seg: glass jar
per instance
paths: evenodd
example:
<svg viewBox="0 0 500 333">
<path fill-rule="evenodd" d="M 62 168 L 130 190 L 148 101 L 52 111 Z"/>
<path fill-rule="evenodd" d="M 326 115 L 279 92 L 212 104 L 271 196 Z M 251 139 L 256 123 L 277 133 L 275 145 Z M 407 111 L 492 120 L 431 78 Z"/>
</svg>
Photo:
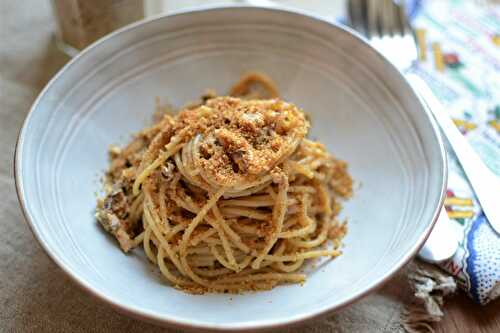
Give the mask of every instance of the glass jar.
<svg viewBox="0 0 500 333">
<path fill-rule="evenodd" d="M 81 50 L 103 36 L 111 32 L 128 24 L 144 18 L 144 0 L 52 0 L 53 8 L 58 28 L 56 34 L 56 38 L 59 48 L 69 55 L 74 56 Z"/>
</svg>

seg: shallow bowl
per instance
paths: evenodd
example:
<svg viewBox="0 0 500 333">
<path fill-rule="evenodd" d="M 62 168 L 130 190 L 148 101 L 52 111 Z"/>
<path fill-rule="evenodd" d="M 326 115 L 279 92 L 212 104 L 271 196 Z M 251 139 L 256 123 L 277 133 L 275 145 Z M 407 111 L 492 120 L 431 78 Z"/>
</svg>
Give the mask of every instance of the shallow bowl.
<svg viewBox="0 0 500 333">
<path fill-rule="evenodd" d="M 19 198 L 26 217 L 36 237 L 53 260 L 82 287 L 119 310 L 135 317 L 161 324 L 184 328 L 218 330 L 255 330 L 297 324 L 330 312 L 355 301 L 386 281 L 414 255 L 429 234 L 443 201 L 446 177 L 446 167 L 443 146 L 434 122 L 401 74 L 367 43 L 347 29 L 305 14 L 268 8 L 226 7 L 183 12 L 138 23 L 110 35 L 88 48 L 66 65 L 46 87 L 35 102 L 20 133 L 15 160 L 15 173 Z M 265 72 L 276 81 L 284 99 L 294 102 L 308 112 L 312 120 L 312 137 L 325 143 L 331 152 L 349 163 L 349 169 L 356 182 L 354 197 L 345 206 L 341 218 L 347 218 L 349 230 L 342 256 L 314 270 L 303 285 L 280 286 L 270 291 L 237 295 L 213 294 L 191 295 L 169 287 L 139 249 L 125 256 L 112 238 L 105 234 L 94 218 L 96 194 L 101 188 L 100 178 L 108 164 L 107 145 L 125 143 L 133 133 L 150 122 L 157 97 L 176 106 L 195 100 L 207 87 L 224 93 L 243 73 L 254 70 Z"/>
</svg>

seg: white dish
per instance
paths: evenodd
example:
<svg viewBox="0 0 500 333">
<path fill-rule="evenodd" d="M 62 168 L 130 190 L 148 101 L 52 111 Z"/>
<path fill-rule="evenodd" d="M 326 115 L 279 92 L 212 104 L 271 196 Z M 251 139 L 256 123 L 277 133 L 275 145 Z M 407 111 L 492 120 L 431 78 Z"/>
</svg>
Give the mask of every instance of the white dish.
<svg viewBox="0 0 500 333">
<path fill-rule="evenodd" d="M 310 16 L 276 9 L 235 7 L 205 9 L 161 17 L 131 26 L 102 39 L 75 58 L 50 82 L 35 102 L 20 134 L 15 158 L 18 195 L 26 217 L 35 235 L 52 259 L 83 288 L 127 314 L 160 324 L 195 329 L 245 330 L 280 327 L 322 315 L 351 303 L 383 283 L 414 255 L 429 234 L 443 201 L 446 179 L 446 166 L 443 145 L 433 120 L 399 72 L 365 42 L 348 30 Z M 240 295 L 189 295 L 167 285 L 138 248 L 130 255 L 123 254 L 113 239 L 105 233 L 94 219 L 95 195 L 101 188 L 99 179 L 107 165 L 107 146 L 113 143 L 123 143 L 150 120 L 157 96 L 178 106 L 195 99 L 209 86 L 223 93 L 244 71 L 261 70 L 276 80 L 284 98 L 304 108 L 312 116 L 312 136 L 326 144 L 331 152 L 349 163 L 351 173 L 358 185 L 353 198 L 345 207 L 343 214 L 350 222 L 343 255 L 309 274 L 306 284 L 281 286 L 270 291 Z"/>
</svg>

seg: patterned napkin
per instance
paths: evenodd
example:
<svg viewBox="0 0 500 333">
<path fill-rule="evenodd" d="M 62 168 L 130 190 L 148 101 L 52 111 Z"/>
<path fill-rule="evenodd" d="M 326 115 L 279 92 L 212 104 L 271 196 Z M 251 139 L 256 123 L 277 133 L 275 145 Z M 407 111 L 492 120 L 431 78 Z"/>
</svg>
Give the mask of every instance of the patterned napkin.
<svg viewBox="0 0 500 333">
<path fill-rule="evenodd" d="M 413 20 L 414 27 L 423 29 L 419 35 L 426 46 L 425 59 L 412 69 L 424 79 L 449 112 L 454 121 L 483 160 L 496 175 L 500 176 L 500 5 L 478 5 L 475 1 L 455 0 L 423 1 Z M 461 238 L 459 249 L 453 258 L 439 265 L 455 277 L 460 287 L 464 290 L 478 303 L 483 305 L 500 296 L 500 236 L 490 227 L 454 154 L 449 149 L 449 181 L 445 206 L 454 228 Z M 497 204 L 500 210 L 500 197 Z"/>
</svg>

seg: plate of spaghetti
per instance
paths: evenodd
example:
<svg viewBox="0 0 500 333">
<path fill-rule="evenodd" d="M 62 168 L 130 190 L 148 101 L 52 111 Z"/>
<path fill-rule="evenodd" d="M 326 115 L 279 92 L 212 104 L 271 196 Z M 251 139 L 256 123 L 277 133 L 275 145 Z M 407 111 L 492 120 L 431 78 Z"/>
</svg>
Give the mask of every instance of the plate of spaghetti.
<svg viewBox="0 0 500 333">
<path fill-rule="evenodd" d="M 15 177 L 20 204 L 34 234 L 47 253 L 78 285 L 125 314 L 162 325 L 186 329 L 224 331 L 270 329 L 303 323 L 348 305 L 380 286 L 416 254 L 431 230 L 445 194 L 446 168 L 443 144 L 432 117 L 397 70 L 365 42 L 345 28 L 300 12 L 278 9 L 247 7 L 217 7 L 181 12 L 131 25 L 95 43 L 67 64 L 37 98 L 20 132 L 15 159 Z"/>
<path fill-rule="evenodd" d="M 174 287 L 191 292 L 239 292 L 271 289 L 279 283 L 291 282 L 298 283 L 304 282 L 306 274 L 298 273 L 307 259 L 338 256 L 342 238 L 347 226 L 335 219 L 341 208 L 340 200 L 350 197 L 352 192 L 352 181 L 347 171 L 347 164 L 334 158 L 321 143 L 305 139 L 310 126 L 303 111 L 292 104 L 281 100 L 275 86 L 270 79 L 259 73 L 250 73 L 241 78 L 226 96 L 219 96 L 210 91 L 199 101 L 173 113 L 158 108 L 156 123 L 140 132 L 123 148 L 113 146 L 110 153 L 111 163 L 106 179 L 106 194 L 98 203 L 96 216 L 101 225 L 116 238 L 122 250 L 126 252 L 141 244 L 149 260 L 157 265 L 164 278 Z M 328 249 L 328 240 L 335 244 Z"/>
</svg>

